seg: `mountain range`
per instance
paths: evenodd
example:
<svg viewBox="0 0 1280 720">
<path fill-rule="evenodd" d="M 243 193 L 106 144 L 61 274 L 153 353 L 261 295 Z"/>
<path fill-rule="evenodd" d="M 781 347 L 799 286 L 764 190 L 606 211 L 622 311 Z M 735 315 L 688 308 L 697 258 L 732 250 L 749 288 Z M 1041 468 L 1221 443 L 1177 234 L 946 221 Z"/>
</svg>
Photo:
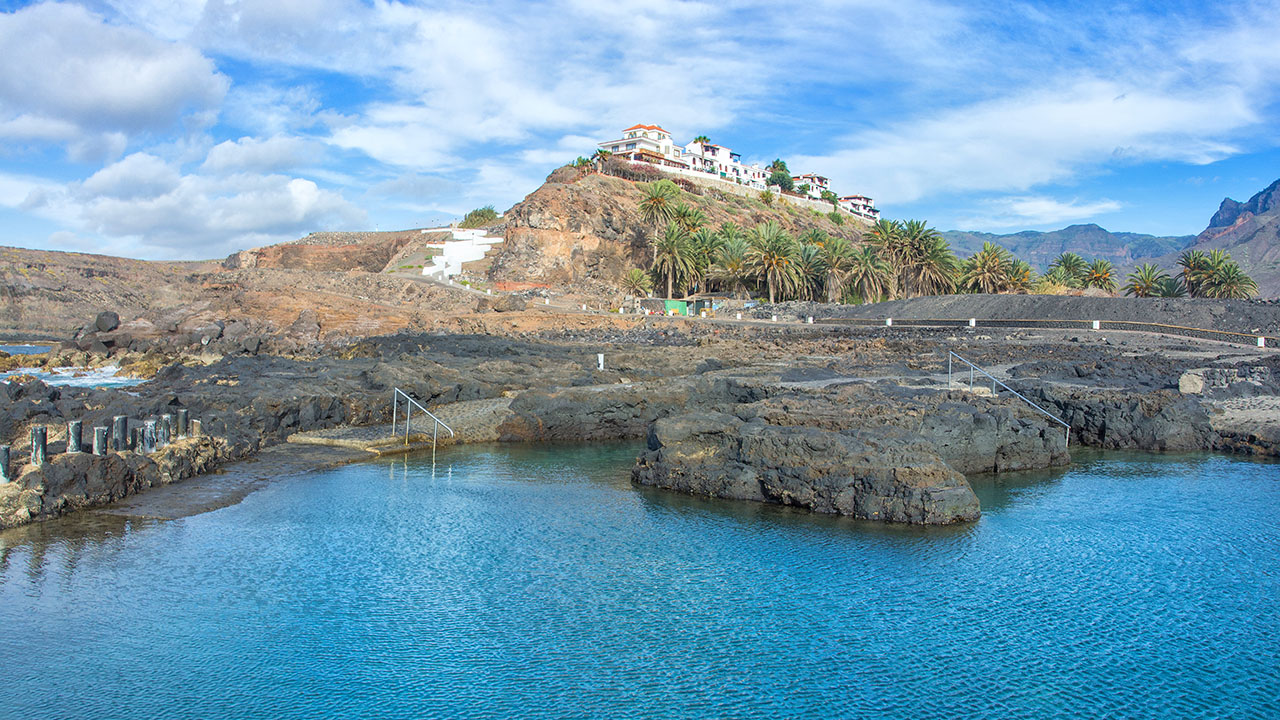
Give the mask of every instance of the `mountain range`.
<svg viewBox="0 0 1280 720">
<path fill-rule="evenodd" d="M 1080 224 L 1049 232 L 1026 231 L 1010 234 L 952 231 L 942 233 L 959 256 L 966 257 L 981 249 L 983 242 L 991 242 L 1002 246 L 1042 271 L 1062 252 L 1076 252 L 1087 259 L 1100 258 L 1112 261 L 1121 277 L 1134 267 L 1143 263 L 1156 263 L 1172 273 L 1175 269 L 1178 256 L 1184 251 L 1221 249 L 1229 252 L 1242 269 L 1258 283 L 1260 297 L 1268 298 L 1280 296 L 1280 179 L 1244 202 L 1225 197 L 1204 231 L 1196 235 L 1168 237 L 1124 232 L 1111 232 L 1095 224 Z"/>
</svg>

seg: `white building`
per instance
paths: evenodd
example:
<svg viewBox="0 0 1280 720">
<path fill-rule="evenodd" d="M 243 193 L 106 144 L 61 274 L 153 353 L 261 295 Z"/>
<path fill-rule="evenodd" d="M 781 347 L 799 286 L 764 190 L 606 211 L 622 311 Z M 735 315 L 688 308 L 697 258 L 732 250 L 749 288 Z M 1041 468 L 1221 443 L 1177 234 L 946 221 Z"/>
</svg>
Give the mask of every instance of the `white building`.
<svg viewBox="0 0 1280 720">
<path fill-rule="evenodd" d="M 668 171 L 683 174 L 706 174 L 724 181 L 750 187 L 759 190 L 766 190 L 770 171 L 755 164 L 746 165 L 741 162 L 741 155 L 726 147 L 708 142 L 692 142 L 682 147 L 674 142 L 670 133 L 659 126 L 638 124 L 624 130 L 620 139 L 598 143 L 600 149 L 632 162 L 646 162 Z M 858 195 L 839 197 L 839 206 L 855 215 L 872 220 L 878 219 L 879 212 L 870 198 Z M 794 186 L 809 184 L 808 196 L 820 200 L 822 192 L 830 189 L 830 180 L 826 177 L 811 173 L 793 177 Z"/>
<path fill-rule="evenodd" d="M 726 181 L 731 181 L 761 190 L 766 189 L 767 172 L 757 165 L 744 165 L 741 161 L 741 154 L 732 152 L 729 148 L 710 143 L 705 143 L 694 141 L 684 147 L 684 157 L 689 160 L 691 169 L 715 175 Z"/>
<path fill-rule="evenodd" d="M 874 221 L 879 219 L 879 210 L 875 208 L 873 200 L 867 196 L 855 195 L 849 195 L 838 198 L 840 206 L 855 215 Z"/>
<path fill-rule="evenodd" d="M 821 195 L 822 191 L 830 191 L 829 178 L 811 173 L 792 177 L 797 193 L 801 185 L 809 185 L 808 195 L 816 199 L 821 199 Z"/>
<path fill-rule="evenodd" d="M 599 143 L 598 147 L 620 157 L 636 162 L 641 161 L 663 166 L 682 168 L 689 168 L 689 162 L 683 158 L 683 149 L 674 143 L 669 132 L 657 125 L 636 125 L 624 130 L 622 139 Z"/>
</svg>

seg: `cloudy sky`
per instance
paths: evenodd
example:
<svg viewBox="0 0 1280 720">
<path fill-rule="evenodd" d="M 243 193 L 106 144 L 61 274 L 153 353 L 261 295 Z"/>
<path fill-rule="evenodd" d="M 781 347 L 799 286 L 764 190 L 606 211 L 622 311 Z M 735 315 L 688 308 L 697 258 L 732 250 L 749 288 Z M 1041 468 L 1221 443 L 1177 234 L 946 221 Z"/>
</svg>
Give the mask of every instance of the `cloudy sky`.
<svg viewBox="0 0 1280 720">
<path fill-rule="evenodd" d="M 0 244 L 164 259 L 214 257 L 324 229 L 402 229 L 450 220 L 481 204 L 504 209 L 537 187 L 549 171 L 635 123 L 660 123 L 683 141 L 702 133 L 756 161 L 786 158 L 791 169 L 830 175 L 838 191 L 870 194 L 889 217 L 925 219 L 938 228 L 1004 232 L 1094 221 L 1109 229 L 1168 234 L 1198 233 L 1225 195 L 1243 200 L 1280 176 L 1280 2 L 937 2 L 930 0 L 758 1 L 583 0 L 491 2 L 390 2 L 382 0 L 100 0 L 34 3 L 0 2 Z"/>
</svg>

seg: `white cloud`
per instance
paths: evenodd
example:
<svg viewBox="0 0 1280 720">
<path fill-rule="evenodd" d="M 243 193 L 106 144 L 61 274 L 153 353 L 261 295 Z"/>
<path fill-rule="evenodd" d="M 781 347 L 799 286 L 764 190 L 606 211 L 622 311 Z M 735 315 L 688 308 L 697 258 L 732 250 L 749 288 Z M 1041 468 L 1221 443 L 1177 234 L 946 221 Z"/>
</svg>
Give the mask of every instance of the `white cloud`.
<svg viewBox="0 0 1280 720">
<path fill-rule="evenodd" d="M 1165 160 L 1204 164 L 1235 154 L 1237 148 L 1219 138 L 1258 120 L 1245 95 L 1235 88 L 1212 88 L 1196 93 L 1162 93 L 1132 85 L 1100 80 L 1080 80 L 1068 85 L 1023 93 L 952 109 L 885 129 L 858 133 L 842 142 L 848 148 L 826 156 L 796 158 L 799 166 L 827 168 L 837 186 L 865 188 L 882 203 L 909 202 L 931 194 L 951 192 L 1025 190 L 1038 185 L 1067 180 L 1088 169 L 1108 163 Z"/>
<path fill-rule="evenodd" d="M 182 174 L 178 168 L 153 155 L 138 152 L 106 167 L 83 181 L 60 186 L 19 176 L 0 176 L 0 204 L 19 207 L 33 214 L 71 224 L 80 233 L 105 238 L 104 248 L 132 249 L 129 254 L 154 258 L 203 258 L 221 256 L 251 245 L 289 240 L 318 229 L 362 225 L 368 218 L 336 192 L 323 189 L 310 180 L 278 174 L 239 173 L 214 175 Z"/>
<path fill-rule="evenodd" d="M 80 190 L 84 195 L 125 200 L 160 196 L 172 192 L 181 182 L 180 172 L 160 158 L 147 153 L 134 153 L 98 171 L 80 184 Z"/>
<path fill-rule="evenodd" d="M 984 230 L 1052 225 L 1083 220 L 1121 209 L 1122 203 L 1106 199 L 1090 202 L 1082 202 L 1078 199 L 1063 201 L 1045 196 L 1011 196 L 984 202 L 982 211 L 978 215 L 960 220 L 961 226 L 976 230 Z"/>
<path fill-rule="evenodd" d="M 210 150 L 202 168 L 207 171 L 218 173 L 245 171 L 265 172 L 284 170 L 296 167 L 309 159 L 314 161 L 318 148 L 308 141 L 296 137 L 277 136 L 264 139 L 245 137 L 235 141 L 226 141 L 215 146 Z"/>
<path fill-rule="evenodd" d="M 216 108 L 229 85 L 226 77 L 218 73 L 213 63 L 191 47 L 165 42 L 137 29 L 110 25 L 79 6 L 47 3 L 0 15 L 0 119 L 7 136 L 67 142 L 77 157 L 122 151 L 125 135 L 176 128 L 184 116 Z M 32 130 L 41 126 L 48 128 L 43 133 Z"/>
</svg>

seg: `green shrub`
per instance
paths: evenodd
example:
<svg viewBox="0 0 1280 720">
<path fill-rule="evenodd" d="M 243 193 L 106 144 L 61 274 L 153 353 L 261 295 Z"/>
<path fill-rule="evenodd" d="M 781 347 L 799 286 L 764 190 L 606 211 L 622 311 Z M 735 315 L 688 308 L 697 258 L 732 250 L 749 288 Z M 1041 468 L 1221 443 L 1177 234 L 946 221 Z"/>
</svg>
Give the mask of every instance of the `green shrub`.
<svg viewBox="0 0 1280 720">
<path fill-rule="evenodd" d="M 459 226 L 461 228 L 477 228 L 482 227 L 497 220 L 498 215 L 492 205 L 488 205 L 468 212 Z"/>
</svg>

